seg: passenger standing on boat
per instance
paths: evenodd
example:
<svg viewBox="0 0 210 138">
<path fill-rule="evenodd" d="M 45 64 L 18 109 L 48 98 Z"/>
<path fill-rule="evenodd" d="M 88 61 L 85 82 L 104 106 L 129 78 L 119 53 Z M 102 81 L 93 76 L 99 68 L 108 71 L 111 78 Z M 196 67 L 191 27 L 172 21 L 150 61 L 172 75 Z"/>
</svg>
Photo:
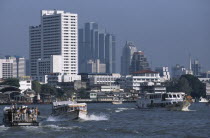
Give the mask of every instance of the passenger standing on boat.
<svg viewBox="0 0 210 138">
<path fill-rule="evenodd" d="M 35 112 L 34 107 L 32 107 L 31 112 L 31 118 L 33 122 L 35 119 L 34 120 L 35 116 Z"/>
<path fill-rule="evenodd" d="M 21 119 L 22 121 L 25 120 L 25 106 L 21 106 L 20 113 L 21 115 Z"/>
<path fill-rule="evenodd" d="M 29 107 L 28 109 L 27 107 L 27 112 L 26 110 L 28 120 L 29 120 L 31 112 Z"/>
</svg>

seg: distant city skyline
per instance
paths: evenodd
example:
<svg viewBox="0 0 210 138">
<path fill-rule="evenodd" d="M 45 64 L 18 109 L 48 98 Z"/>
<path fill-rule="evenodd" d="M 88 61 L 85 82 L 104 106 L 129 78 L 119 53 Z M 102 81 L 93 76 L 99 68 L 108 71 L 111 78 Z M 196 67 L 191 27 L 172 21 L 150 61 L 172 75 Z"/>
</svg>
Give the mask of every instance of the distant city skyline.
<svg viewBox="0 0 210 138">
<path fill-rule="evenodd" d="M 116 38 L 114 34 L 110 34 L 109 31 L 107 31 L 104 29 L 99 28 L 97 23 L 93 22 L 88 22 L 84 24 L 84 27 L 80 28 L 79 31 L 79 40 L 78 38 L 79 46 L 78 50 L 79 56 L 79 72 L 82 73 L 87 73 L 88 71 L 87 64 L 89 61 L 90 60 L 95 60 L 93 61 L 100 60 L 100 62 L 105 64 L 105 72 L 108 73 L 116 73 Z"/>
<path fill-rule="evenodd" d="M 1 19 L 0 26 L 0 38 L 1 46 L 0 56 L 13 55 L 23 56 L 28 58 L 29 45 L 28 40 L 29 40 L 28 31 L 29 26 L 39 24 L 40 20 L 39 14 L 40 10 L 48 10 L 55 9 L 73 12 L 78 14 L 79 22 L 79 28 L 82 27 L 85 22 L 95 22 L 101 25 L 101 28 L 108 28 L 110 33 L 116 34 L 117 40 L 117 55 L 116 53 L 117 61 L 117 71 L 120 72 L 120 59 L 123 47 L 126 41 L 133 41 L 138 48 L 140 50 L 145 52 L 149 61 L 152 62 L 152 67 L 161 66 L 167 66 L 171 67 L 176 64 L 184 65 L 187 69 L 189 65 L 189 52 L 193 59 L 199 59 L 202 70 L 210 70 L 209 56 L 210 46 L 210 0 L 204 0 L 200 1 L 194 0 L 188 0 L 166 1 L 168 0 L 156 1 L 134 0 L 132 2 L 123 0 L 110 1 L 112 0 L 100 1 L 95 0 L 91 1 L 59 1 L 26 1 L 20 0 L 18 1 L 0 1 L 0 15 Z"/>
</svg>

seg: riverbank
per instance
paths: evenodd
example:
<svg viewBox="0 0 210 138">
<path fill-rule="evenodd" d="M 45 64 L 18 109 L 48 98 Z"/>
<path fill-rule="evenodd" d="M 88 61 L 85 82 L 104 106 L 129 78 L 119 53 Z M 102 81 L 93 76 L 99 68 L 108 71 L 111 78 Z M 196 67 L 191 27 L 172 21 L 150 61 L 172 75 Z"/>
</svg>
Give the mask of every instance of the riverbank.
<svg viewBox="0 0 210 138">
<path fill-rule="evenodd" d="M 10 103 L 12 102 L 8 103 L 0 103 L 0 105 L 15 105 L 13 104 L 22 105 L 29 105 L 33 104 L 34 106 L 34 104 L 41 105 L 45 105 L 52 104 L 52 102 L 38 103 L 32 103 L 20 102 L 18 103 L 14 102 Z M 104 101 L 90 100 L 85 99 L 85 100 L 80 99 L 76 101 L 79 103 L 112 103 L 112 101 Z M 128 101 L 123 101 L 123 103 L 132 103 L 137 102 L 135 100 L 132 100 Z"/>
</svg>

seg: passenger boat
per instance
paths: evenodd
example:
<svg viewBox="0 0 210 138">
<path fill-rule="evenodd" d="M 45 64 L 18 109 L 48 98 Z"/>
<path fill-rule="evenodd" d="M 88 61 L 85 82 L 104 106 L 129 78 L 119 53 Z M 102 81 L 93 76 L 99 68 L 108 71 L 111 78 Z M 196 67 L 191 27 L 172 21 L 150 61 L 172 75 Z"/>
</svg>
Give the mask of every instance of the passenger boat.
<svg viewBox="0 0 210 138">
<path fill-rule="evenodd" d="M 191 105 L 192 101 L 192 97 L 190 96 L 186 96 L 185 93 L 179 92 L 171 92 L 167 93 L 147 93 L 140 98 L 138 99 L 137 103 L 137 107 L 139 108 L 143 108 L 160 107 L 165 107 L 169 110 L 177 110 L 179 111 L 188 110 L 188 107 Z"/>
<path fill-rule="evenodd" d="M 37 121 L 37 117 L 39 114 L 38 108 L 29 108 L 26 106 L 22 106 L 18 107 L 16 106 L 12 106 L 10 107 L 5 107 L 3 110 L 3 123 L 6 127 L 19 126 L 39 126 L 39 122 Z"/>
<path fill-rule="evenodd" d="M 85 103 L 78 103 L 74 101 L 61 101 L 59 102 L 53 102 L 52 113 L 53 116 L 57 116 L 67 118 L 71 120 L 76 119 L 77 119 L 81 116 L 87 115 L 87 104 Z"/>
<path fill-rule="evenodd" d="M 114 98 L 112 102 L 112 104 L 122 104 L 124 102 L 122 100 L 118 98 Z"/>
<path fill-rule="evenodd" d="M 112 104 L 122 104 L 124 102 L 120 101 L 112 101 Z"/>
</svg>

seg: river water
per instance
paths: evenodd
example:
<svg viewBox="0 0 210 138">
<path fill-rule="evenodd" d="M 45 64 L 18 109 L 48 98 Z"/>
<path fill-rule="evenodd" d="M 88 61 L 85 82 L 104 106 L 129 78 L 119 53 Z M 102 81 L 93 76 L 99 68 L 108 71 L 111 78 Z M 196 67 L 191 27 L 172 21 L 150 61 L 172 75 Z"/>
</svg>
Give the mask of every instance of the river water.
<svg viewBox="0 0 210 138">
<path fill-rule="evenodd" d="M 191 106 L 189 111 L 167 111 L 163 109 L 157 109 L 144 110 L 136 109 L 135 103 L 128 103 L 120 105 L 113 105 L 110 103 L 92 103 L 88 105 L 88 116 L 82 118 L 78 120 L 68 120 L 64 118 L 58 118 L 50 117 L 51 111 L 51 105 L 33 105 L 38 107 L 41 113 L 39 118 L 40 126 L 36 127 L 13 127 L 11 128 L 0 125 L 0 138 L 7 137 L 23 138 L 28 137 L 40 138 L 57 137 L 63 138 L 68 137 L 135 137 L 178 137 L 210 137 L 210 106 L 204 105 L 206 104 L 195 103 Z M 2 111 L 5 106 L 0 106 L 0 120 L 2 120 Z"/>
</svg>

